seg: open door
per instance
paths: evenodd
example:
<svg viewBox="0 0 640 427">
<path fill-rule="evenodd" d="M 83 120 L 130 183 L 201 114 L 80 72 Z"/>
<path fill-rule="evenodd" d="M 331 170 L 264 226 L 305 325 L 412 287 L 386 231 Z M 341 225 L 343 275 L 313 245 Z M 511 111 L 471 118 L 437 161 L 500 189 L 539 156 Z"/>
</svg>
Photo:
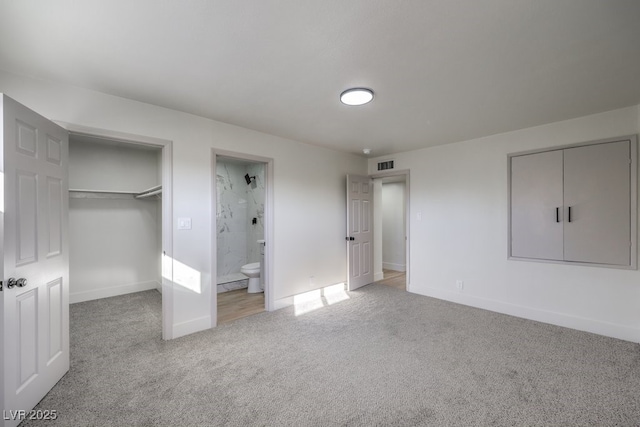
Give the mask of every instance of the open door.
<svg viewBox="0 0 640 427">
<path fill-rule="evenodd" d="M 2 358 L 0 365 L 0 405 L 3 411 L 0 427 L 16 426 L 69 369 L 68 226 L 68 133 L 62 128 L 4 95 L 0 94 L 3 129 L 0 142 L 0 175 L 4 181 L 2 188 L 4 194 L 0 201 L 0 277 L 3 285 L 0 294 L 0 351 Z"/>
<path fill-rule="evenodd" d="M 373 282 L 373 261 L 372 204 L 373 188 L 371 179 L 365 176 L 347 175 L 347 255 L 348 277 L 348 290 L 353 290 Z"/>
</svg>

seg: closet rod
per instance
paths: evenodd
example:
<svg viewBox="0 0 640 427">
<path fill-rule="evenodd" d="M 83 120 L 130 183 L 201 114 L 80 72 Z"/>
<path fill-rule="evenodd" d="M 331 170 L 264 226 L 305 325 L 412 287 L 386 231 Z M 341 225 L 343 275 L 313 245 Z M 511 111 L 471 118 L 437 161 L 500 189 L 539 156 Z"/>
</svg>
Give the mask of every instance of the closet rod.
<svg viewBox="0 0 640 427">
<path fill-rule="evenodd" d="M 134 195 L 139 193 L 133 192 L 120 191 L 100 190 L 79 189 L 69 189 L 69 192 L 73 192 L 94 193 L 115 194 L 123 194 Z"/>
</svg>

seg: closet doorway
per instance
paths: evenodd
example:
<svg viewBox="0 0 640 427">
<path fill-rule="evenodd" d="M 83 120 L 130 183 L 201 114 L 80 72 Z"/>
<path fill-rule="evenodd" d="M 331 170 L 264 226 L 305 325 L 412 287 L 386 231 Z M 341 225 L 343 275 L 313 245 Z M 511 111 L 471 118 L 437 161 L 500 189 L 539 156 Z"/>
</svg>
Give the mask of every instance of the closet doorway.
<svg viewBox="0 0 640 427">
<path fill-rule="evenodd" d="M 69 129 L 69 204 L 70 304 L 109 297 L 128 295 L 139 300 L 147 321 L 157 322 L 158 332 L 166 339 L 171 338 L 164 333 L 168 320 L 163 315 L 162 287 L 163 283 L 162 264 L 171 242 L 170 229 L 170 197 L 166 197 L 167 184 L 170 184 L 170 142 L 135 136 L 131 137 L 106 131 Z"/>
<path fill-rule="evenodd" d="M 382 284 L 404 290 L 408 290 L 409 284 L 408 276 L 409 248 L 408 216 L 409 208 L 409 181 L 408 173 L 397 173 L 393 175 L 374 175 L 374 280 Z"/>
<path fill-rule="evenodd" d="M 223 151 L 214 151 L 213 156 L 213 198 L 215 214 L 212 241 L 214 258 L 212 262 L 212 270 L 216 279 L 215 304 L 214 302 L 216 324 L 225 323 L 270 309 L 271 304 L 270 280 L 271 206 L 272 159 Z"/>
</svg>

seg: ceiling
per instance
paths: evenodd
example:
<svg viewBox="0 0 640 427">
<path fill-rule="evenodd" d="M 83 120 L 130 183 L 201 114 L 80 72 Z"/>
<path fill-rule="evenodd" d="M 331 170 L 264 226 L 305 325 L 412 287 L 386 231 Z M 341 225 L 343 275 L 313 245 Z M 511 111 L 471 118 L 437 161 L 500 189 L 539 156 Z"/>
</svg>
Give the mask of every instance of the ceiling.
<svg viewBox="0 0 640 427">
<path fill-rule="evenodd" d="M 10 72 L 68 84 L 181 111 L 304 142 L 362 155 L 362 148 L 371 148 L 375 156 L 459 141 L 640 104 L 640 0 L 226 0 L 3 0 L 0 4 L 0 68 Z M 377 93 L 373 102 L 358 108 L 339 103 L 339 93 L 354 86 L 370 87 Z"/>
</svg>

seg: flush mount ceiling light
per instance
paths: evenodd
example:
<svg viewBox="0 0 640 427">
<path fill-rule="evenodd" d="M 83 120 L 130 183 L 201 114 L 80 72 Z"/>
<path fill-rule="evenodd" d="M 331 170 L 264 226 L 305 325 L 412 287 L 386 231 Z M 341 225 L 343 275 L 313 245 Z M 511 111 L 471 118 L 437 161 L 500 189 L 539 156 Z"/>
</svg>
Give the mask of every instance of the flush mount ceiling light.
<svg viewBox="0 0 640 427">
<path fill-rule="evenodd" d="M 352 88 L 348 89 L 341 93 L 340 98 L 341 102 L 347 105 L 355 106 L 362 105 L 366 104 L 372 100 L 374 96 L 374 92 L 370 89 L 364 88 Z"/>
</svg>

